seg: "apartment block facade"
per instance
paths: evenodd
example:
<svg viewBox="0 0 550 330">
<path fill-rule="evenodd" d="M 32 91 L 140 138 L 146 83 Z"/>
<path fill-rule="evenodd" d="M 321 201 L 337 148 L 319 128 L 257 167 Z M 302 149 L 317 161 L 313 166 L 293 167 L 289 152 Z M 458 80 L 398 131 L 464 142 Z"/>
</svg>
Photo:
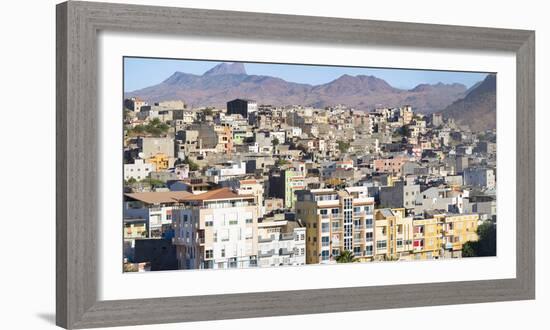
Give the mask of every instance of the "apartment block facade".
<svg viewBox="0 0 550 330">
<path fill-rule="evenodd" d="M 393 209 L 389 209 L 377 209 L 374 214 L 375 228 L 374 234 L 375 240 L 375 255 L 373 259 L 378 261 L 407 259 L 409 258 L 412 245 L 413 225 L 411 217 L 405 217 L 405 208 Z"/>
<path fill-rule="evenodd" d="M 258 224 L 258 263 L 260 267 L 271 267 L 295 265 L 304 265 L 306 261 L 305 259 L 306 253 L 306 229 L 300 222 L 296 221 L 285 220 L 284 214 L 275 214 L 273 217 L 265 219 Z"/>
<path fill-rule="evenodd" d="M 244 268 L 257 266 L 258 243 L 258 221 L 257 208 L 254 195 L 240 195 L 228 188 L 221 188 L 193 196 L 183 200 L 184 206 L 173 210 L 173 218 L 174 236 L 173 243 L 176 247 L 176 251 L 180 269 L 209 269 Z"/>
<path fill-rule="evenodd" d="M 306 246 L 306 263 L 310 264 L 325 263 L 334 263 L 339 255 L 345 251 L 352 251 L 357 258 L 370 258 L 374 255 L 373 222 L 374 198 L 368 196 L 367 187 L 352 187 L 345 190 L 323 189 L 304 190 L 296 192 L 297 198 L 296 206 L 297 218 L 303 221 L 306 225 L 306 235 L 307 239 Z"/>
</svg>

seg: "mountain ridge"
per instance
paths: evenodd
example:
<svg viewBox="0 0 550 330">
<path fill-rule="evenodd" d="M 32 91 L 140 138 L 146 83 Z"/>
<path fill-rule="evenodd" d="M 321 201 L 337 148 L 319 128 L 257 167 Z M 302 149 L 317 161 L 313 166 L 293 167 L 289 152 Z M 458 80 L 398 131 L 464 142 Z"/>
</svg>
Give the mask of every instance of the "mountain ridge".
<svg viewBox="0 0 550 330">
<path fill-rule="evenodd" d="M 279 105 L 298 104 L 308 106 L 324 107 L 339 104 L 345 104 L 360 110 L 371 110 L 377 107 L 397 107 L 409 103 L 417 112 L 428 113 L 442 111 L 454 102 L 466 96 L 467 88 L 463 84 L 453 83 L 420 84 L 410 89 L 395 88 L 384 80 L 375 76 L 361 75 L 354 76 L 346 74 L 340 76 L 327 83 L 315 85 L 291 82 L 273 76 L 248 74 L 242 63 L 224 63 L 215 66 L 201 75 L 191 74 L 179 71 L 175 72 L 161 83 L 134 91 L 125 93 L 125 97 L 137 96 L 151 103 L 171 99 L 181 99 L 192 106 L 211 106 L 224 107 L 227 101 L 236 98 L 247 98 L 254 99 L 263 104 Z"/>
</svg>

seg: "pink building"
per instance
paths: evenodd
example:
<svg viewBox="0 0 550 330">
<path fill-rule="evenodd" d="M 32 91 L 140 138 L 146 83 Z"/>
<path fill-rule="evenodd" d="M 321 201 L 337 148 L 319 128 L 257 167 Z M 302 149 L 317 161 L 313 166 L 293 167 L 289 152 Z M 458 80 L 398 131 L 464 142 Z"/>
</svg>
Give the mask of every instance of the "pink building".
<svg viewBox="0 0 550 330">
<path fill-rule="evenodd" d="M 386 173 L 390 173 L 396 175 L 401 175 L 402 171 L 402 166 L 408 159 L 404 157 L 394 157 L 396 158 L 378 159 L 374 160 L 374 168 L 376 172 Z"/>
</svg>

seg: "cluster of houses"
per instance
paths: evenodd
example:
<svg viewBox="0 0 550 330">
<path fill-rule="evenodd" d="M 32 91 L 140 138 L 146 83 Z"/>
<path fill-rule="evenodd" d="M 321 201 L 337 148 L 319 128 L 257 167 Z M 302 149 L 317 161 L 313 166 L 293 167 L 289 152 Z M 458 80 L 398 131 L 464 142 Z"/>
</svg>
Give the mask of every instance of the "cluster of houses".
<svg viewBox="0 0 550 330">
<path fill-rule="evenodd" d="M 352 256 L 353 261 L 368 261 L 460 258 L 464 243 L 478 240 L 477 227 L 485 221 L 496 222 L 496 131 L 473 132 L 436 113 L 426 116 L 414 113 L 410 106 L 376 109 L 370 112 L 355 111 L 342 105 L 322 109 L 292 105 L 281 107 L 259 104 L 254 100 L 238 99 L 227 102 L 226 108 L 208 107 L 190 108 L 182 101 L 166 101 L 150 105 L 138 98 L 124 100 L 124 263 L 126 271 L 268 267 L 342 262 L 344 255 Z"/>
</svg>

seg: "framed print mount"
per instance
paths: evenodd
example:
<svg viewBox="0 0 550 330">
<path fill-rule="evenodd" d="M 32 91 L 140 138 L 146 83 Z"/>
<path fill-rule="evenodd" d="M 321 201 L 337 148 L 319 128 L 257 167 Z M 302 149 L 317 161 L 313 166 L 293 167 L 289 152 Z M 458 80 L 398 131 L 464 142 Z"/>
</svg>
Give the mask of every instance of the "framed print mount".
<svg viewBox="0 0 550 330">
<path fill-rule="evenodd" d="M 528 31 L 374 21 L 250 13 L 81 2 L 67 2 L 57 6 L 57 278 L 57 324 L 67 328 L 77 328 L 301 314 L 527 299 L 533 299 L 535 290 L 534 237 L 534 32 Z M 512 279 L 503 279 L 312 289 L 131 299 L 102 300 L 98 293 L 102 285 L 98 268 L 99 222 L 103 187 L 98 183 L 100 174 L 95 160 L 102 158 L 97 142 L 103 128 L 99 113 L 98 34 L 105 31 L 141 33 L 149 36 L 176 35 L 204 38 L 244 39 L 293 44 L 318 44 L 329 43 L 334 47 L 349 45 L 358 46 L 396 46 L 458 50 L 506 51 L 515 53 L 516 59 L 516 227 L 516 276 Z"/>
</svg>

